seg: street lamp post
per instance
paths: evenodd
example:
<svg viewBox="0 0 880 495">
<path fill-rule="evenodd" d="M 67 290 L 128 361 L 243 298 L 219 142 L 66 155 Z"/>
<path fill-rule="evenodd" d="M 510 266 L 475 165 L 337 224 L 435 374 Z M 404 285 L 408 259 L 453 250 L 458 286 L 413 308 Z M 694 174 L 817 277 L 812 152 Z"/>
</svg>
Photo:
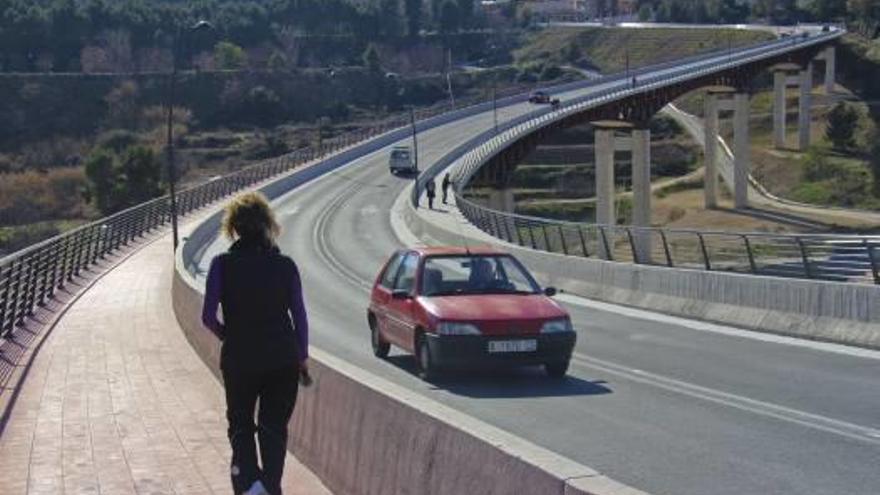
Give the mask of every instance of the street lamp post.
<svg viewBox="0 0 880 495">
<path fill-rule="evenodd" d="M 179 242 L 176 193 L 177 174 L 175 161 L 173 129 L 174 110 L 178 68 L 179 51 L 182 37 L 186 34 L 214 28 L 208 21 L 201 20 L 184 31 L 179 25 L 173 38 L 172 51 L 172 68 L 169 78 L 169 91 L 167 101 L 167 169 L 169 188 L 171 221 L 172 225 L 173 247 L 176 253 Z"/>
<path fill-rule="evenodd" d="M 498 118 L 497 95 L 497 82 L 493 79 L 492 93 L 493 107 L 494 134 L 497 135 L 498 133 Z"/>
</svg>

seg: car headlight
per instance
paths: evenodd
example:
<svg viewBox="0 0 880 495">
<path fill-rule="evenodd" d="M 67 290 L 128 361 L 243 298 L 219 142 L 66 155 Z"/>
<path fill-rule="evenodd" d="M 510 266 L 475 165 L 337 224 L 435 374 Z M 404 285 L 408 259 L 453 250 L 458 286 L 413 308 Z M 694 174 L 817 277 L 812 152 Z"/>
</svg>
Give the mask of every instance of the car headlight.
<svg viewBox="0 0 880 495">
<path fill-rule="evenodd" d="M 561 318 L 559 319 L 551 320 L 544 323 L 541 329 L 541 333 L 544 334 L 557 333 L 572 332 L 573 330 L 571 323 L 569 318 Z"/>
<path fill-rule="evenodd" d="M 480 335 L 481 333 L 479 329 L 475 325 L 466 323 L 446 322 L 441 322 L 437 327 L 437 333 L 440 335 Z"/>
</svg>

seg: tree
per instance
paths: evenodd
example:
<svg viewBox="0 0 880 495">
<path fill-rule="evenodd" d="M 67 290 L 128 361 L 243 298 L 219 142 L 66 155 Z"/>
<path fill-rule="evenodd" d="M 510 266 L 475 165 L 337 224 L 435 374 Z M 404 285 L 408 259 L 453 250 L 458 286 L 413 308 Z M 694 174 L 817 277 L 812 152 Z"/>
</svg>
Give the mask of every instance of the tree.
<svg viewBox="0 0 880 495">
<path fill-rule="evenodd" d="M 160 184 L 161 174 L 159 164 L 153 151 L 146 147 L 138 145 L 128 148 L 122 157 L 120 170 L 122 174 L 120 181 L 123 194 L 122 201 L 126 207 L 144 202 L 160 195 L 162 191 Z"/>
<path fill-rule="evenodd" d="M 650 4 L 645 3 L 640 6 L 638 13 L 638 17 L 640 21 L 645 22 L 650 21 L 653 17 L 653 11 Z"/>
<path fill-rule="evenodd" d="M 99 148 L 90 154 L 85 163 L 85 172 L 89 182 L 88 195 L 102 214 L 109 214 L 119 209 L 119 198 L 118 175 L 114 155 L 108 150 Z"/>
<path fill-rule="evenodd" d="M 379 54 L 376 45 L 370 42 L 362 57 L 363 62 L 364 66 L 368 68 L 370 72 L 376 73 L 381 71 L 381 62 Z"/>
<path fill-rule="evenodd" d="M 826 131 L 826 136 L 831 142 L 834 148 L 840 150 L 851 149 L 855 144 L 855 132 L 858 126 L 860 116 L 858 111 L 853 105 L 846 102 L 837 103 L 828 115 L 828 125 Z"/>
<path fill-rule="evenodd" d="M 159 163 L 153 151 L 143 145 L 132 145 L 121 153 L 115 153 L 112 149 L 100 146 L 95 149 L 86 160 L 85 171 L 89 183 L 87 194 L 102 214 L 111 214 L 124 208 L 155 198 L 161 194 L 161 175 Z"/>
<path fill-rule="evenodd" d="M 456 31 L 460 28 L 461 17 L 458 5 L 452 0 L 445 0 L 440 7 L 440 16 L 439 23 L 440 31 L 444 33 L 451 33 Z"/>
<path fill-rule="evenodd" d="M 421 29 L 423 10 L 423 0 L 405 0 L 404 8 L 407 25 L 407 35 L 413 39 L 419 35 Z"/>
<path fill-rule="evenodd" d="M 214 55 L 216 67 L 221 70 L 238 70 L 244 68 L 247 63 L 247 56 L 244 50 L 239 46 L 233 43 L 226 41 L 221 41 L 214 46 Z"/>
</svg>

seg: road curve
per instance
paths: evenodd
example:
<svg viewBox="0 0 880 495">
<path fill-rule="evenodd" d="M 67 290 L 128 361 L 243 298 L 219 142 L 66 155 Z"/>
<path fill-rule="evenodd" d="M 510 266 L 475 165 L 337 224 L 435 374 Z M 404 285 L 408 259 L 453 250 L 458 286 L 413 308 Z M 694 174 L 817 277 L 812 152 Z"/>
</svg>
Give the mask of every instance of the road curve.
<svg viewBox="0 0 880 495">
<path fill-rule="evenodd" d="M 284 229 L 280 246 L 297 260 L 304 280 L 315 345 L 358 366 L 594 468 L 626 484 L 660 495 L 845 493 L 875 495 L 880 489 L 880 432 L 880 353 L 772 337 L 615 307 L 566 296 L 560 299 L 570 310 L 580 338 L 570 378 L 563 382 L 549 382 L 539 370 L 454 377 L 434 386 L 416 378 L 412 358 L 394 352 L 388 361 L 377 360 L 370 352 L 366 322 L 368 287 L 384 259 L 401 244 L 391 228 L 389 210 L 408 182 L 387 174 L 387 149 L 365 157 L 289 193 L 275 202 Z M 466 139 L 492 125 L 491 114 L 475 116 L 422 133 L 419 139 L 420 161 L 428 165 Z M 505 109 L 502 121 L 527 110 L 526 104 Z M 220 240 L 208 249 L 208 256 L 225 248 Z"/>
</svg>

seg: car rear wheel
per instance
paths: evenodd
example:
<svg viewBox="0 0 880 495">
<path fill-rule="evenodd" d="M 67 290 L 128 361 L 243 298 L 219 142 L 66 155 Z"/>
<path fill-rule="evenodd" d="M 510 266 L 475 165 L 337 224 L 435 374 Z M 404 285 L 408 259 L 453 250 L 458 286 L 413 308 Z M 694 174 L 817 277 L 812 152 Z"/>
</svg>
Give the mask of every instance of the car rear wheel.
<svg viewBox="0 0 880 495">
<path fill-rule="evenodd" d="M 437 377 L 437 369 L 431 358 L 427 339 L 420 335 L 416 349 L 416 358 L 419 370 L 419 376 L 426 381 L 431 381 Z"/>
<path fill-rule="evenodd" d="M 566 375 L 569 368 L 570 362 L 568 360 L 564 361 L 545 364 L 545 370 L 548 375 L 552 378 L 562 378 Z"/>
<path fill-rule="evenodd" d="M 377 322 L 372 318 L 370 319 L 371 343 L 373 354 L 377 357 L 383 359 L 387 358 L 390 350 L 390 344 L 382 339 Z"/>
</svg>

